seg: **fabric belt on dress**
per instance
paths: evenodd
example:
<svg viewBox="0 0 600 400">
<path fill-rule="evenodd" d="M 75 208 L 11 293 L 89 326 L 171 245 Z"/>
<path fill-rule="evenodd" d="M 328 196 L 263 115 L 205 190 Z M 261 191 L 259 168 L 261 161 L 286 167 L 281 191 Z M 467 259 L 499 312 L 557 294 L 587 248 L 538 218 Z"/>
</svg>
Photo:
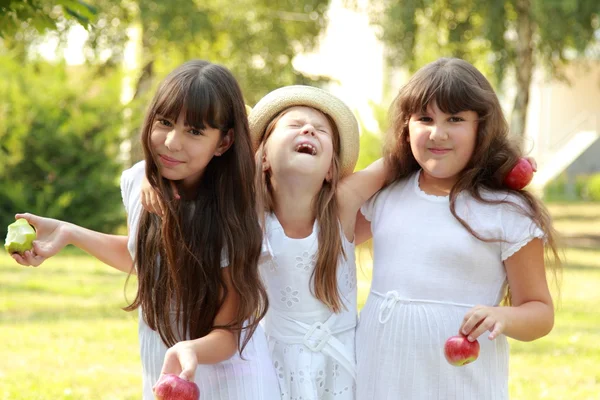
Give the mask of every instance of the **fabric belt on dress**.
<svg viewBox="0 0 600 400">
<path fill-rule="evenodd" d="M 334 335 L 351 330 L 355 329 L 356 320 L 345 323 L 336 323 L 340 314 L 333 313 L 323 322 L 316 322 L 312 324 L 305 323 L 291 317 L 286 313 L 270 308 L 265 318 L 265 331 L 267 335 L 287 344 L 303 344 L 310 350 L 314 352 L 321 352 L 333 358 L 351 374 L 354 379 L 356 378 L 356 368 L 354 358 L 350 351 Z"/>
<path fill-rule="evenodd" d="M 380 323 L 385 324 L 391 317 L 393 311 L 397 303 L 403 303 L 407 304 L 412 303 L 437 304 L 471 308 L 475 305 L 442 301 L 414 299 L 401 298 L 397 291 L 389 291 L 384 294 L 371 289 L 371 293 L 379 297 L 383 298 L 383 302 L 380 307 L 378 319 Z"/>
</svg>

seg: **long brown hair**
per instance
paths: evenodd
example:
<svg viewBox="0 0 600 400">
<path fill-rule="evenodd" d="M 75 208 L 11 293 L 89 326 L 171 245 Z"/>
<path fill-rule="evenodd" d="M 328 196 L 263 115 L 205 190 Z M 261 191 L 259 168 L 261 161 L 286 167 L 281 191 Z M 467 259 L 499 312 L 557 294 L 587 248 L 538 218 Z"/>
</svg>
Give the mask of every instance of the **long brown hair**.
<svg viewBox="0 0 600 400">
<path fill-rule="evenodd" d="M 442 58 L 423 67 L 403 86 L 395 99 L 390 113 L 392 117 L 391 128 L 388 132 L 384 149 L 384 156 L 394 181 L 408 177 L 421 168 L 412 153 L 408 138 L 409 132 L 408 123 L 412 114 L 424 112 L 430 103 L 435 102 L 443 113 L 454 114 L 463 111 L 476 111 L 479 119 L 476 142 L 472 157 L 450 192 L 450 209 L 455 218 L 475 237 L 484 241 L 498 241 L 498 238 L 483 238 L 469 226 L 470 225 L 455 212 L 455 201 L 460 192 L 466 192 L 478 201 L 493 204 L 508 203 L 533 220 L 546 235 L 546 265 L 556 278 L 561 266 L 557 243 L 557 234 L 552 224 L 550 214 L 539 199 L 527 191 L 509 189 L 503 183 L 503 179 L 521 157 L 519 147 L 509 139 L 509 129 L 498 99 L 488 80 L 473 66 L 464 60 L 453 58 Z M 524 206 L 505 200 L 492 200 L 482 195 L 484 190 L 509 192 L 521 199 Z M 509 292 L 504 299 L 510 303 Z"/>
<path fill-rule="evenodd" d="M 262 232 L 255 210 L 254 162 L 246 111 L 241 91 L 231 72 L 224 67 L 195 59 L 182 65 L 169 74 L 161 84 L 148 110 L 142 130 L 142 142 L 146 164 L 146 175 L 150 183 L 162 198 L 168 209 L 162 218 L 142 210 L 137 238 L 135 263 L 138 277 L 138 290 L 135 300 L 125 309 L 129 311 L 141 306 L 143 317 L 150 327 L 158 332 L 166 345 L 171 346 L 180 340 L 201 338 L 213 329 L 213 322 L 227 294 L 227 289 L 222 278 L 221 255 L 226 254 L 233 288 L 241 300 L 234 320 L 224 328 L 239 332 L 244 326 L 246 336 L 238 335 L 238 350 L 243 350 L 268 306 L 266 292 L 259 277 L 257 266 L 262 240 Z M 232 146 L 219 157 L 213 157 L 207 166 L 198 187 L 198 195 L 192 198 L 175 201 L 167 179 L 160 175 L 150 141 L 152 126 L 157 115 L 176 120 L 181 110 L 185 110 L 187 123 L 199 129 L 209 126 L 220 131 L 223 136 L 232 130 L 234 140 Z"/>
<path fill-rule="evenodd" d="M 329 182 L 324 181 L 321 189 L 315 199 L 313 205 L 313 209 L 318 225 L 318 251 L 316 265 L 312 275 L 313 288 L 315 297 L 322 302 L 334 312 L 340 312 L 343 306 L 338 288 L 337 275 L 337 267 L 340 256 L 346 257 L 342 244 L 336 190 L 339 180 L 340 163 L 339 159 L 340 149 L 340 143 L 339 132 L 333 119 L 327 114 L 317 109 L 326 117 L 332 129 L 333 158 L 332 163 L 332 178 Z M 261 140 L 256 156 L 256 184 L 258 197 L 257 210 L 258 214 L 264 217 L 265 212 L 274 212 L 275 205 L 272 186 L 270 181 L 271 175 L 269 171 L 262 171 L 262 162 L 264 155 L 264 146 L 275 128 L 277 123 L 289 109 L 285 109 L 270 121 Z"/>
</svg>

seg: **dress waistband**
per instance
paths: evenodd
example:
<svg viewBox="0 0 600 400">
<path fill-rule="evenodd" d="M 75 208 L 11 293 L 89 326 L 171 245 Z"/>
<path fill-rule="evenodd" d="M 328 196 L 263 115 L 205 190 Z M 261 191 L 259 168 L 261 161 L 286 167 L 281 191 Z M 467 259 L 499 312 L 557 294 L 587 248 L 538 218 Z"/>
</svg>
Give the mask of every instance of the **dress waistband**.
<svg viewBox="0 0 600 400">
<path fill-rule="evenodd" d="M 267 336 L 287 344 L 302 344 L 307 347 L 310 351 L 317 352 L 321 352 L 330 356 L 340 363 L 351 374 L 353 378 L 356 378 L 356 368 L 353 348 L 349 349 L 334 336 L 347 331 L 355 330 L 356 326 L 356 318 L 340 319 L 340 314 L 333 313 L 323 322 L 318 321 L 311 324 L 300 321 L 292 318 L 285 313 L 272 308 L 267 313 L 265 320 L 264 329 Z"/>
<path fill-rule="evenodd" d="M 448 305 L 467 308 L 471 308 L 475 305 L 443 301 L 416 299 L 401 298 L 397 291 L 389 291 L 384 294 L 371 289 L 371 293 L 384 299 L 384 300 L 380 307 L 379 316 L 379 323 L 385 324 L 389 320 L 394 309 L 397 303 L 403 303 L 407 304 L 412 303 L 431 304 Z"/>
</svg>

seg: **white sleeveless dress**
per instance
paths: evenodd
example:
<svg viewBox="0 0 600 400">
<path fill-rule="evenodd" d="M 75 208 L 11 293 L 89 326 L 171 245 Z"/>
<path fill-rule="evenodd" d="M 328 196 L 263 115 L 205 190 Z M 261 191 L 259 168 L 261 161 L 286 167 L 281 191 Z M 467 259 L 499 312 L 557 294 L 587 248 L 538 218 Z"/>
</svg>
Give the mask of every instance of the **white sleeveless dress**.
<svg viewBox="0 0 600 400">
<path fill-rule="evenodd" d="M 325 305 L 312 294 L 312 274 L 316 263 L 318 244 L 318 228 L 315 222 L 312 234 L 302 239 L 293 239 L 286 236 L 282 227 L 274 214 L 267 214 L 266 219 L 266 230 L 260 266 L 260 271 L 267 288 L 270 304 L 264 323 L 270 351 L 282 392 L 281 398 L 287 400 L 317 400 L 334 399 L 353 400 L 355 396 L 355 329 L 357 320 L 356 293 L 356 273 L 354 253 L 354 245 L 341 233 L 346 259 L 340 258 L 337 268 L 338 287 L 345 309 L 339 314 L 332 313 Z"/>
<path fill-rule="evenodd" d="M 259 325 L 244 351 L 242 359 L 238 353 L 229 359 L 217 364 L 199 364 L 194 379 L 200 390 L 200 398 L 204 400 L 280 400 L 280 393 L 272 362 L 270 358 L 264 331 Z M 167 348 L 156 331 L 150 329 L 142 317 L 140 308 L 138 334 L 139 338 L 143 373 L 143 400 L 154 400 L 152 388 L 159 378 Z M 142 210 L 140 198 L 141 183 L 145 174 L 145 162 L 141 161 L 123 173 L 121 179 L 122 196 L 128 216 L 129 235 L 128 248 L 133 258 L 135 255 L 135 242 L 137 235 L 138 225 Z"/>
</svg>

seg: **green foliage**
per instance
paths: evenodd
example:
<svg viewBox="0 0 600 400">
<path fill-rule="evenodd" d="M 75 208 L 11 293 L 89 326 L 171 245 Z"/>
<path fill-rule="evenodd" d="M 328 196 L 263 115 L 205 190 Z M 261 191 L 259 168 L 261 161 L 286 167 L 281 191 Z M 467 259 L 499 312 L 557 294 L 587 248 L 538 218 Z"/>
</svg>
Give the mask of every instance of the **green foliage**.
<svg viewBox="0 0 600 400">
<path fill-rule="evenodd" d="M 382 28 L 382 38 L 390 48 L 389 56 L 393 65 L 403 65 L 414 71 L 424 64 L 443 56 L 463 57 L 479 68 L 486 76 L 495 77 L 495 84 L 500 83 L 506 74 L 516 63 L 515 45 L 520 40 L 516 26 L 517 14 L 513 0 L 492 1 L 484 0 L 408 0 L 400 2 L 392 2 L 381 0 L 370 0 L 373 6 L 371 15 L 373 22 Z M 565 61 L 565 51 L 569 49 L 582 52 L 592 43 L 596 41 L 594 34 L 600 27 L 600 3 L 596 0 L 531 0 L 530 17 L 534 24 L 534 39 L 531 44 L 542 62 L 554 70 Z"/>
<path fill-rule="evenodd" d="M 544 200 L 547 202 L 584 201 L 600 201 L 600 174 L 588 175 L 581 175 L 570 177 L 565 173 L 563 173 L 544 187 Z"/>
<path fill-rule="evenodd" d="M 7 57 L 0 57 L 0 76 L 10 76 L 11 80 L 5 79 L 0 80 L 0 207 L 0 233 L 4 235 L 7 224 L 14 220 L 14 213 L 26 211 L 69 221 L 102 231 L 113 231 L 123 220 L 118 178 L 122 167 L 118 161 L 122 110 L 119 101 L 119 74 L 100 79 L 79 69 L 39 62 L 22 65 Z"/>
<path fill-rule="evenodd" d="M 171 2 L 153 1 L 139 1 L 140 18 L 143 31 L 144 56 L 146 60 L 154 60 L 157 74 L 161 75 L 189 58 L 201 58 L 223 64 L 231 69 L 240 82 L 248 104 L 253 105 L 266 93 L 278 87 L 291 84 L 314 82 L 311 78 L 303 76 L 294 69 L 292 62 L 295 54 L 313 49 L 320 32 L 326 25 L 325 13 L 330 0 L 308 0 L 300 2 L 292 0 L 237 0 L 233 1 L 215 0 L 192 2 L 185 0 L 176 0 Z"/>
<path fill-rule="evenodd" d="M 60 19 L 68 18 L 77 22 L 85 27 L 89 27 L 90 23 L 94 20 L 96 12 L 95 8 L 85 2 L 78 0 L 56 0 L 52 1 L 44 0 L 0 0 L 0 37 L 10 36 L 14 34 L 25 26 L 29 26 L 35 29 L 40 33 L 50 30 L 57 30 Z"/>
<path fill-rule="evenodd" d="M 600 174 L 595 174 L 590 177 L 587 183 L 587 193 L 589 197 L 589 199 L 593 201 L 600 202 Z"/>
</svg>

